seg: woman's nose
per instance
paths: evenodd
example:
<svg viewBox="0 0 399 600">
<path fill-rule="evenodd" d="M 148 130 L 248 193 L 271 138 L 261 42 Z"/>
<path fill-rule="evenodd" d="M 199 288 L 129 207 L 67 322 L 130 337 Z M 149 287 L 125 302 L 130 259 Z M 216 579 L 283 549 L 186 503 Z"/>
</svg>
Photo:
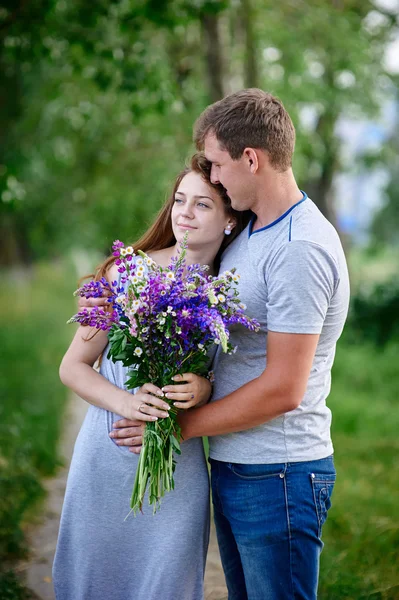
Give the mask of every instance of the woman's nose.
<svg viewBox="0 0 399 600">
<path fill-rule="evenodd" d="M 190 202 L 186 202 L 182 208 L 182 215 L 188 218 L 192 218 L 194 215 L 193 211 L 193 207 L 191 203 Z"/>
</svg>

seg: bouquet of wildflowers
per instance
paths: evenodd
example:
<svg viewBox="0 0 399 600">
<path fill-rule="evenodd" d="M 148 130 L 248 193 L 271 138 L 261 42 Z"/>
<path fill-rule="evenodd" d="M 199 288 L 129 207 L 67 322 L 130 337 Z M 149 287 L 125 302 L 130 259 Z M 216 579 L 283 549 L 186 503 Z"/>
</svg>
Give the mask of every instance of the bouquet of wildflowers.
<svg viewBox="0 0 399 600">
<path fill-rule="evenodd" d="M 233 271 L 227 271 L 215 277 L 205 274 L 208 267 L 197 265 L 185 266 L 186 236 L 181 245 L 178 258 L 172 258 L 168 268 L 159 267 L 149 256 L 140 251 L 136 256 L 133 249 L 116 240 L 113 245 L 113 252 L 120 276 L 120 282 L 109 283 L 104 279 L 86 284 L 74 293 L 87 298 L 102 296 L 105 289 L 109 294 L 110 310 L 105 310 L 98 307 L 91 310 L 83 310 L 69 320 L 107 331 L 110 343 L 108 357 L 129 367 L 126 389 L 134 389 L 150 381 L 161 388 L 170 383 L 173 376 L 187 372 L 207 376 L 208 359 L 207 352 L 212 344 L 219 344 L 223 351 L 230 353 L 235 351 L 229 341 L 228 325 L 240 324 L 254 331 L 260 326 L 244 314 L 245 306 L 240 302 L 235 285 L 240 277 Z M 172 404 L 168 417 L 146 425 L 130 506 L 134 512 L 142 508 L 145 492 L 149 487 L 149 502 L 156 511 L 165 492 L 174 489 L 175 454 L 180 454 L 181 431 L 177 419 L 178 410 Z"/>
</svg>

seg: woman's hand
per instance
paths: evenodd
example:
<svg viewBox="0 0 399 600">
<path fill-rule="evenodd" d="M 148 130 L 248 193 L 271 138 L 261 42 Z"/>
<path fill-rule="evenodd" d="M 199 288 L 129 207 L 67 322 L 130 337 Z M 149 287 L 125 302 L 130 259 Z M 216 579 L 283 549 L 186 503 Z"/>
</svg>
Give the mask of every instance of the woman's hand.
<svg viewBox="0 0 399 600">
<path fill-rule="evenodd" d="M 196 406 L 200 406 L 206 403 L 210 398 L 212 387 L 208 379 L 191 373 L 187 373 L 182 375 L 178 375 L 173 378 L 176 381 L 187 382 L 182 384 L 165 386 L 163 389 L 165 396 L 174 401 L 173 403 L 176 407 L 186 409 Z M 113 424 L 113 431 L 109 434 L 116 444 L 122 446 L 128 446 L 130 452 L 139 454 L 141 450 L 144 431 L 144 425 L 143 420 L 148 421 L 152 418 L 145 418 L 141 413 L 140 420 L 124 418 L 118 421 Z M 161 390 L 151 384 L 145 384 L 134 397 L 138 397 L 139 392 L 144 394 L 139 397 L 143 402 L 146 397 L 146 404 L 149 405 L 148 392 L 156 393 L 158 395 L 162 394 Z M 142 410 L 146 411 L 150 416 L 156 409 L 149 406 L 147 410 L 143 405 Z M 166 407 L 163 401 L 150 396 L 151 401 L 156 400 Z M 158 403 L 154 406 L 160 406 Z"/>
<path fill-rule="evenodd" d="M 161 389 L 165 393 L 165 397 L 172 401 L 174 406 L 181 409 L 187 409 L 207 403 L 211 395 L 212 385 L 208 379 L 192 373 L 186 373 L 182 375 L 175 375 L 172 379 L 177 382 L 186 382 L 175 385 L 167 385 Z"/>
<path fill-rule="evenodd" d="M 126 394 L 120 412 L 126 419 L 150 422 L 155 421 L 159 418 L 165 418 L 169 416 L 168 410 L 170 409 L 169 404 L 157 396 L 164 396 L 164 393 L 156 386 L 150 383 L 146 383 L 134 394 Z"/>
</svg>

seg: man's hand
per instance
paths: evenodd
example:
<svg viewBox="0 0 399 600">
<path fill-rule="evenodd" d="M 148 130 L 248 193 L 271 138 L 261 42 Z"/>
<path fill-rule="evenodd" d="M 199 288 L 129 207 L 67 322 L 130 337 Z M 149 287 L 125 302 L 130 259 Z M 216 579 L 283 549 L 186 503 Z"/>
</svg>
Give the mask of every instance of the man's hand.
<svg viewBox="0 0 399 600">
<path fill-rule="evenodd" d="M 79 296 L 78 301 L 78 305 L 80 311 L 85 308 L 104 307 L 110 307 L 108 300 L 109 294 L 96 298 L 87 298 Z M 105 295 L 105 290 L 104 293 Z"/>
<path fill-rule="evenodd" d="M 129 451 L 136 454 L 139 454 L 141 450 L 145 424 L 142 421 L 125 419 L 121 419 L 113 424 L 113 430 L 109 435 L 115 442 L 118 446 L 129 446 Z"/>
</svg>

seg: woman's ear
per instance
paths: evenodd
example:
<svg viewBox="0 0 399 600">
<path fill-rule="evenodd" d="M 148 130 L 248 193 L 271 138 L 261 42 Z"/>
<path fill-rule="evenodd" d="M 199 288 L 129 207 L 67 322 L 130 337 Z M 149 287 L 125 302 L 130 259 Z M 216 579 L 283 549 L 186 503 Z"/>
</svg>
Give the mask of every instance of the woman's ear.
<svg viewBox="0 0 399 600">
<path fill-rule="evenodd" d="M 230 217 L 227 223 L 225 229 L 225 233 L 226 231 L 226 230 L 230 232 L 236 227 L 237 223 L 237 221 L 235 217 Z"/>
</svg>

